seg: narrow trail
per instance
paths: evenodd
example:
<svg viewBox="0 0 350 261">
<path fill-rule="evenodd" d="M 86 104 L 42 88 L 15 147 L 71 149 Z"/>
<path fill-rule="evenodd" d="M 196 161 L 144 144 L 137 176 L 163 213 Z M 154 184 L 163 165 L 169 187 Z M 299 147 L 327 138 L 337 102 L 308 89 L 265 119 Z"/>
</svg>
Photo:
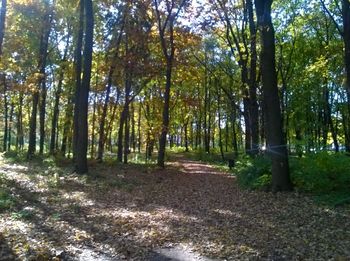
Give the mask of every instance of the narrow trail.
<svg viewBox="0 0 350 261">
<path fill-rule="evenodd" d="M 330 209 L 317 205 L 308 197 L 297 193 L 275 194 L 240 189 L 234 177 L 202 162 L 188 160 L 183 155 L 177 157 L 164 169 L 139 165 L 92 165 L 88 176 L 69 175 L 66 168 L 45 168 L 34 164 L 1 164 L 0 173 L 5 173 L 13 194 L 17 199 L 18 205 L 10 212 L 0 213 L 0 260 L 41 260 L 49 260 L 55 258 L 59 260 L 185 260 L 201 261 L 218 260 L 296 260 L 300 259 L 321 260 L 335 259 L 346 260 L 350 257 L 350 231 L 346 228 L 350 227 L 350 214 L 348 208 Z"/>
</svg>

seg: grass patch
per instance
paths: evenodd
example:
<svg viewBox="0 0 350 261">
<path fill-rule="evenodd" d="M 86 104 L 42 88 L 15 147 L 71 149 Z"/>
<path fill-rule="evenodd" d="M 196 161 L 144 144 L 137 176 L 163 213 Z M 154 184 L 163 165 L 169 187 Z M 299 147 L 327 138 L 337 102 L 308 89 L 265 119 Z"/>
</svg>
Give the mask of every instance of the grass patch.
<svg viewBox="0 0 350 261">
<path fill-rule="evenodd" d="M 26 208 L 17 212 L 13 212 L 11 215 L 12 218 L 18 220 L 29 220 L 33 219 L 35 215 L 32 209 L 28 208 Z"/>
<path fill-rule="evenodd" d="M 16 202 L 16 198 L 13 196 L 12 195 L 10 189 L 8 188 L 9 182 L 6 178 L 6 176 L 5 175 L 0 173 L 0 212 L 5 211 L 11 209 L 15 206 Z"/>
</svg>

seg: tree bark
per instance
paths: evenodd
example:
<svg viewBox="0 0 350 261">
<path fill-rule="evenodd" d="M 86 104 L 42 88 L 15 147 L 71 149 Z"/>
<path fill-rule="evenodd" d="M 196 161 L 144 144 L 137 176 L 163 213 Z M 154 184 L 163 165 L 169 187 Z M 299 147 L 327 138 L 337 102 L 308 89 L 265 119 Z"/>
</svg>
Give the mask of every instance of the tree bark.
<svg viewBox="0 0 350 261">
<path fill-rule="evenodd" d="M 256 10 L 261 37 L 261 68 L 262 72 L 263 94 L 265 105 L 266 132 L 267 136 L 267 151 L 272 161 L 272 189 L 274 192 L 281 191 L 287 191 L 292 190 L 292 184 L 290 179 L 287 149 L 286 145 L 284 141 L 282 126 L 280 102 L 278 93 L 277 80 L 277 76 L 275 64 L 275 41 L 274 30 L 271 17 L 271 10 L 272 0 L 255 0 Z"/>
<path fill-rule="evenodd" d="M 5 31 L 5 23 L 7 8 L 7 0 L 2 0 L 1 2 L 0 19 L 0 60 L 3 52 L 3 42 Z"/>
<path fill-rule="evenodd" d="M 346 133 L 345 137 L 350 137 L 350 4 L 349 0 L 342 0 L 342 8 L 343 30 L 343 36 L 345 51 L 344 57 L 345 65 L 345 70 L 346 76 L 345 83 L 345 87 L 347 95 L 348 114 L 347 121 L 347 127 L 348 133 Z M 350 152 L 350 139 L 346 139 L 347 143 L 345 147 L 347 152 Z"/>
<path fill-rule="evenodd" d="M 79 125 L 78 120 L 79 122 L 79 104 L 81 84 L 82 62 L 82 51 L 84 32 L 84 16 L 85 4 L 85 0 L 80 0 L 79 5 L 79 24 L 77 36 L 77 40 L 75 52 L 75 60 L 74 64 L 75 70 L 75 83 L 76 89 L 75 87 L 74 106 L 73 131 L 73 159 L 77 158 L 76 157 L 77 150 L 76 150 L 78 142 Z"/>
<path fill-rule="evenodd" d="M 3 151 L 5 151 L 7 150 L 8 132 L 8 98 L 7 87 L 6 76 L 4 73 L 2 76 L 4 91 L 4 128 L 3 145 Z"/>
<path fill-rule="evenodd" d="M 92 60 L 93 44 L 93 34 L 94 22 L 93 7 L 92 0 L 85 0 L 85 31 L 84 46 L 84 50 L 83 57 L 84 55 L 83 76 L 81 86 L 79 94 L 78 107 L 79 105 L 78 114 L 78 118 L 79 132 L 77 133 L 76 156 L 76 172 L 80 174 L 86 173 L 88 172 L 87 159 L 88 137 L 88 102 L 90 85 L 91 73 Z"/>
</svg>

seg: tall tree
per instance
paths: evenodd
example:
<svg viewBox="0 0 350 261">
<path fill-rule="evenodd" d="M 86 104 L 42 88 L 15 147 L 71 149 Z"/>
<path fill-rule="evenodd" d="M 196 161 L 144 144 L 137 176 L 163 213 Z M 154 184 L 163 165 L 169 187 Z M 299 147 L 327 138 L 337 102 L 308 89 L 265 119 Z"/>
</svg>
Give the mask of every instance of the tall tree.
<svg viewBox="0 0 350 261">
<path fill-rule="evenodd" d="M 256 14 L 257 14 L 258 24 L 261 35 L 261 64 L 262 76 L 263 94 L 265 109 L 265 123 L 267 143 L 267 151 L 272 161 L 272 189 L 274 192 L 281 191 L 288 191 L 292 189 L 292 185 L 289 173 L 289 165 L 286 145 L 283 134 L 280 101 L 278 93 L 276 68 L 275 61 L 275 34 L 271 16 L 271 10 L 272 0 L 255 0 Z"/>
<path fill-rule="evenodd" d="M 36 135 L 37 117 L 37 113 L 40 96 L 40 90 L 42 93 L 40 116 L 40 153 L 44 152 L 43 151 L 44 137 L 45 113 L 46 87 L 46 68 L 48 52 L 49 39 L 51 28 L 51 24 L 53 11 L 53 8 L 46 4 L 45 12 L 43 16 L 42 21 L 41 27 L 42 31 L 40 41 L 39 51 L 38 66 L 38 72 L 37 87 L 33 90 L 32 111 L 30 119 L 30 123 L 29 144 L 28 148 L 27 157 L 29 160 L 34 155 L 36 148 Z"/>
<path fill-rule="evenodd" d="M 3 0 L 1 1 L 0 18 L 0 58 L 1 58 L 3 50 L 3 42 L 5 30 L 5 21 L 7 9 L 7 0 Z"/>
<path fill-rule="evenodd" d="M 76 172 L 81 174 L 88 172 L 87 159 L 88 137 L 88 103 L 91 75 L 93 45 L 94 18 L 92 0 L 84 0 L 85 18 L 85 26 L 84 49 L 83 56 L 84 60 L 83 67 L 83 75 L 79 92 L 79 95 L 75 106 L 78 106 L 78 112 L 76 125 L 78 125 L 78 133 L 76 133 L 76 157 L 75 162 Z"/>
<path fill-rule="evenodd" d="M 164 57 L 166 61 L 166 82 L 165 87 L 162 120 L 162 126 L 161 133 L 159 141 L 159 145 L 157 165 L 161 167 L 165 167 L 164 166 L 166 143 L 169 125 L 169 114 L 170 92 L 172 80 L 172 74 L 175 51 L 174 32 L 174 25 L 179 14 L 181 10 L 184 6 L 186 4 L 186 0 L 182 0 L 180 3 L 176 3 L 176 0 L 167 0 L 163 1 L 165 5 L 165 14 L 160 9 L 160 0 L 154 0 L 153 3 L 154 3 L 156 15 L 161 46 Z"/>
</svg>

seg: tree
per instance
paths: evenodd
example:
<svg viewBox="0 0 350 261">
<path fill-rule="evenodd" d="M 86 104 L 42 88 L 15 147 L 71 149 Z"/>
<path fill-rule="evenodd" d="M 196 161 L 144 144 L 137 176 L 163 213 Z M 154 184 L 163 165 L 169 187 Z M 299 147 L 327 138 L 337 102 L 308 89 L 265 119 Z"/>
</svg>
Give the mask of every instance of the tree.
<svg viewBox="0 0 350 261">
<path fill-rule="evenodd" d="M 45 131 L 45 117 L 46 95 L 46 68 L 48 52 L 49 38 L 51 29 L 51 25 L 53 12 L 53 5 L 51 8 L 47 3 L 45 6 L 45 13 L 43 14 L 41 27 L 42 33 L 40 38 L 40 42 L 38 62 L 37 84 L 37 88 L 34 89 L 32 107 L 32 111 L 30 121 L 30 126 L 29 143 L 27 155 L 28 160 L 32 158 L 35 152 L 36 148 L 36 132 L 37 112 L 41 92 L 40 118 L 40 154 L 42 154 L 43 150 Z"/>
<path fill-rule="evenodd" d="M 172 78 L 172 73 L 174 57 L 175 53 L 174 32 L 174 26 L 177 18 L 181 10 L 184 6 L 186 4 L 186 0 L 182 0 L 179 4 L 174 0 L 166 0 L 162 2 L 165 4 L 165 13 L 163 16 L 160 7 L 160 0 L 155 0 L 153 1 L 155 9 L 158 28 L 161 46 L 164 57 L 166 61 L 166 80 L 164 96 L 163 117 L 162 128 L 160 137 L 159 141 L 159 145 L 157 165 L 164 168 L 165 153 L 166 145 L 166 140 L 168 132 L 169 124 L 169 111 L 170 93 Z"/>
<path fill-rule="evenodd" d="M 275 39 L 274 30 L 271 17 L 271 10 L 272 0 L 255 0 L 256 13 L 258 20 L 258 24 L 261 35 L 261 62 L 262 78 L 263 94 L 265 110 L 265 123 L 267 143 L 267 151 L 272 161 L 272 190 L 275 192 L 292 190 L 292 185 L 289 173 L 289 167 L 286 143 L 283 136 L 282 122 L 280 102 L 278 94 L 277 77 L 275 62 Z"/>
<path fill-rule="evenodd" d="M 88 171 L 87 160 L 88 136 L 88 124 L 87 120 L 88 116 L 88 99 L 90 86 L 91 72 L 92 61 L 93 43 L 94 18 L 92 0 L 81 0 L 81 2 L 84 1 L 85 19 L 85 26 L 84 49 L 83 56 L 84 60 L 83 65 L 83 75 L 80 88 L 79 88 L 79 94 L 77 98 L 75 106 L 77 107 L 77 115 L 75 124 L 78 128 L 78 132 L 75 134 L 76 138 L 76 157 L 75 162 L 76 172 L 80 174 L 86 173 Z"/>
<path fill-rule="evenodd" d="M 0 59 L 3 51 L 3 43 L 5 27 L 5 22 L 7 7 L 7 0 L 3 0 L 1 1 L 0 18 Z"/>
</svg>

